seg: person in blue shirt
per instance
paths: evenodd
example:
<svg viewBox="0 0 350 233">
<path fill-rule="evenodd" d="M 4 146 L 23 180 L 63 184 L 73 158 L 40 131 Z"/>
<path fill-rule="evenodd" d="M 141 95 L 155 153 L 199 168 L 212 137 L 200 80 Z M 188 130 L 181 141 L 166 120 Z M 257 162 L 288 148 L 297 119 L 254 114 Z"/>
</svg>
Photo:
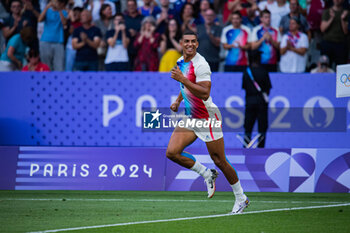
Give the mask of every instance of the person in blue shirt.
<svg viewBox="0 0 350 233">
<path fill-rule="evenodd" d="M 22 64 L 25 57 L 25 54 L 27 50 L 27 45 L 31 43 L 33 40 L 35 36 L 32 31 L 33 31 L 31 27 L 24 27 L 20 32 L 19 34 L 15 34 L 15 35 L 11 37 L 4 52 L 1 56 L 0 61 L 0 71 L 10 71 L 21 70 L 22 68 Z"/>
<path fill-rule="evenodd" d="M 50 67 L 50 70 L 55 71 L 64 71 L 64 27 L 67 23 L 68 13 L 64 9 L 67 3 L 67 0 L 53 0 L 49 3 L 48 3 L 43 11 L 40 15 L 38 21 L 40 22 L 44 22 L 44 28 L 42 36 L 40 40 L 40 48 L 41 60 Z"/>
</svg>

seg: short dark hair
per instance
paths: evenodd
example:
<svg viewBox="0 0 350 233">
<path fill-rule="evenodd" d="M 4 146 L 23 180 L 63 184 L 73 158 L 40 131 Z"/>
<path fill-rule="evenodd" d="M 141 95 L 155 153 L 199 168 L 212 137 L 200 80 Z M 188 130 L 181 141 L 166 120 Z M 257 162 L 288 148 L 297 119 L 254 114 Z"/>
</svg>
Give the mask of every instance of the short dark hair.
<svg viewBox="0 0 350 233">
<path fill-rule="evenodd" d="M 294 16 L 290 18 L 290 20 L 294 20 L 298 25 L 300 28 L 301 22 L 299 18 L 299 17 Z"/>
<path fill-rule="evenodd" d="M 241 19 L 242 17 L 242 16 L 240 12 L 241 11 L 235 11 L 231 13 L 233 14 L 231 15 L 238 15 Z"/>
<path fill-rule="evenodd" d="M 182 37 L 185 35 L 192 35 L 196 36 L 196 39 L 198 39 L 198 35 L 193 31 L 189 29 L 187 29 L 183 32 Z"/>
<path fill-rule="evenodd" d="M 110 8 L 112 7 L 108 4 L 105 3 L 103 4 L 102 5 L 99 12 L 100 17 L 102 20 L 106 19 L 105 15 L 103 13 L 104 10 L 109 7 Z"/>
<path fill-rule="evenodd" d="M 28 56 L 29 58 L 34 57 L 39 57 L 40 56 L 39 51 L 38 49 L 31 48 L 28 53 Z"/>
<path fill-rule="evenodd" d="M 260 17 L 263 17 L 264 14 L 268 14 L 271 15 L 271 13 L 268 9 L 264 9 L 264 10 L 260 12 Z"/>
</svg>

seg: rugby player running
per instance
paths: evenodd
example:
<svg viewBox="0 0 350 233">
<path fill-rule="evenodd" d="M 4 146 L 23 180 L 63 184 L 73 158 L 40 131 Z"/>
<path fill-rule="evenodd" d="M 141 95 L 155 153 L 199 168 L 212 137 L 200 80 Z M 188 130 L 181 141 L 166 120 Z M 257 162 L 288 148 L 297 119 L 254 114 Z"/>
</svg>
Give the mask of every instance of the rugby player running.
<svg viewBox="0 0 350 233">
<path fill-rule="evenodd" d="M 200 128 L 192 125 L 188 126 L 176 127 L 170 139 L 166 153 L 166 155 L 169 159 L 186 168 L 193 170 L 203 177 L 207 186 L 208 192 L 208 198 L 212 198 L 215 192 L 215 181 L 218 175 L 218 171 L 214 169 L 209 169 L 203 165 L 190 154 L 183 150 L 195 141 L 198 137 L 205 142 L 211 158 L 215 164 L 222 172 L 231 186 L 235 197 L 235 202 L 232 211 L 233 214 L 242 213 L 249 204 L 249 200 L 243 191 L 239 179 L 235 170 L 226 158 L 224 147 L 224 140 L 221 125 L 213 129 L 212 127 Z M 211 84 L 211 73 L 209 65 L 204 58 L 196 51 L 199 45 L 196 34 L 193 31 L 187 30 L 183 34 L 180 44 L 183 50 L 183 56 L 178 59 L 177 65 L 171 71 L 171 78 L 179 82 L 181 90 L 176 100 L 170 107 L 172 111 L 177 112 L 180 104 L 184 99 L 185 107 L 185 112 L 188 117 L 197 121 L 217 120 L 222 122 L 221 114 L 218 108 L 212 101 L 210 96 Z"/>
</svg>

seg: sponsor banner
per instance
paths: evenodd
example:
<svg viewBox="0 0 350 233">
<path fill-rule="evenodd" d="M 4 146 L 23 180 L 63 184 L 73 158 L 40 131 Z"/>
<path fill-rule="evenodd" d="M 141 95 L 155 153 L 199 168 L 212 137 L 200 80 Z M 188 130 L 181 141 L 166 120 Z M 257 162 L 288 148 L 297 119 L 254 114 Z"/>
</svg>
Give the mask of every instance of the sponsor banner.
<svg viewBox="0 0 350 233">
<path fill-rule="evenodd" d="M 246 192 L 346 192 L 350 192 L 350 149 L 258 149 L 254 150 L 244 149 L 226 149 L 226 154 L 227 158 L 238 173 L 242 186 Z M 171 191 L 193 191 L 198 190 L 205 191 L 206 187 L 203 183 L 203 178 L 196 173 L 172 163 L 167 163 L 167 169 L 165 189 Z M 209 168 L 215 168 L 214 164 L 208 155 L 205 149 L 196 149 L 194 148 L 187 151 L 193 153 L 194 157 Z M 218 178 L 216 187 L 218 191 L 233 191 L 224 176 L 219 170 L 220 174 Z"/>
<path fill-rule="evenodd" d="M 87 147 L 83 148 L 51 147 L 20 147 L 18 157 L 15 189 L 20 190 L 121 190 L 163 190 L 163 183 L 165 160 L 165 149 L 141 148 L 93 148 Z"/>
<path fill-rule="evenodd" d="M 86 147 L 0 147 L 1 163 L 1 169 L 0 189 L 33 190 L 140 190 L 171 191 L 206 191 L 206 186 L 202 177 L 191 170 L 182 167 L 167 159 L 165 155 L 166 148 Z M 254 192 L 341 192 L 350 193 L 350 149 L 331 149 L 294 148 L 290 149 L 226 149 L 226 156 L 228 160 L 238 173 L 241 183 L 245 191 Z M 187 151 L 193 154 L 196 159 L 209 168 L 216 168 L 206 149 L 190 147 Z M 217 182 L 217 191 L 233 191 L 220 170 Z"/>
<path fill-rule="evenodd" d="M 157 109 L 169 108 L 180 92 L 179 84 L 166 73 L 138 72 L 55 72 L 35 73 L 9 72 L 0 76 L 0 145 L 55 146 L 121 146 L 130 147 L 139 146 L 166 147 L 171 134 L 167 132 L 144 132 L 142 126 L 143 108 L 152 107 Z M 286 148 L 299 147 L 322 148 L 342 148 L 348 146 L 345 142 L 350 141 L 349 131 L 350 127 L 350 100 L 345 98 L 335 98 L 335 74 L 291 74 L 271 73 L 272 88 L 269 98 L 270 118 L 270 125 L 266 139 L 266 148 Z M 212 86 L 211 95 L 214 103 L 221 108 L 227 108 L 226 112 L 222 111 L 224 135 L 226 145 L 230 148 L 238 148 L 242 145 L 236 137 L 236 132 L 243 131 L 245 98 L 245 94 L 242 88 L 242 73 L 213 73 L 212 78 Z M 346 127 L 348 131 L 336 130 L 332 131 L 328 129 L 334 122 L 338 122 L 337 108 L 345 109 L 347 118 Z M 194 143 L 195 147 L 205 148 L 205 144 L 199 141 Z M 300 111 L 294 111 L 293 108 L 300 108 Z M 294 123 L 303 123 L 300 127 Z"/>
<path fill-rule="evenodd" d="M 350 95 L 350 64 L 345 64 L 347 65 L 338 65 L 336 68 L 336 96 L 337 98 L 344 97 L 349 97 Z"/>
<path fill-rule="evenodd" d="M 0 190 L 13 190 L 15 187 L 16 170 L 17 166 L 17 161 L 19 148 L 17 147 L 1 147 L 0 145 Z"/>
</svg>

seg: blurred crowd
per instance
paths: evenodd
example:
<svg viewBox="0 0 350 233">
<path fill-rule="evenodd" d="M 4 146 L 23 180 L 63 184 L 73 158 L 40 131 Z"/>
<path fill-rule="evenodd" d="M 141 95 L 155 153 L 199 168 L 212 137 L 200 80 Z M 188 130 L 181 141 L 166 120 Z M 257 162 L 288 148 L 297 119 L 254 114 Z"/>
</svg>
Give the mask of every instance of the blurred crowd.
<svg viewBox="0 0 350 233">
<path fill-rule="evenodd" d="M 237 72 L 242 71 L 248 66 L 248 50 L 261 50 L 261 63 L 270 72 L 298 73 L 303 72 L 334 72 L 336 65 L 349 63 L 350 38 L 349 33 L 350 26 L 349 0 L 194 0 L 1 0 L 0 5 L 0 71 L 122 71 L 153 71 L 168 72 L 173 68 L 181 54 L 180 38 L 183 31 L 189 29 L 197 32 L 199 43 L 198 52 L 205 57 L 213 71 Z"/>
</svg>

